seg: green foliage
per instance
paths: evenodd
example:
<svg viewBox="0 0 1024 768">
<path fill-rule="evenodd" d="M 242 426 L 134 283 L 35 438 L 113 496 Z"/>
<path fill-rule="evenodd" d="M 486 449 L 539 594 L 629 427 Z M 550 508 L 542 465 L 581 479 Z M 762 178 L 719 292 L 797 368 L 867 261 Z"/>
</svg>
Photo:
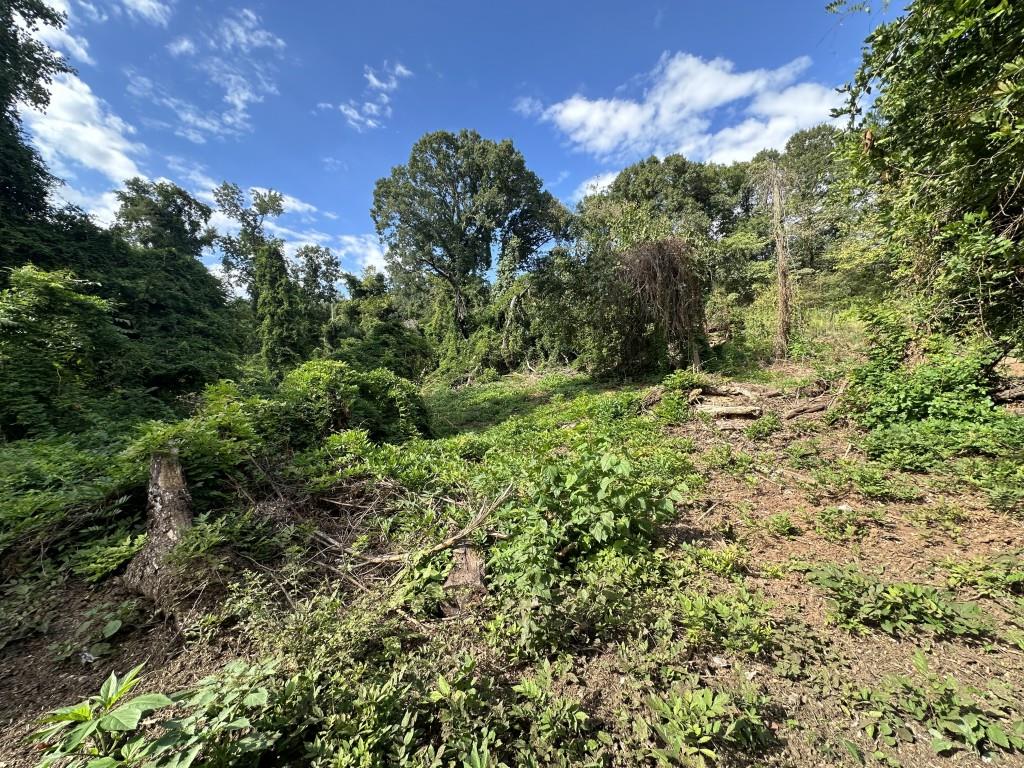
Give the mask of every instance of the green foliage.
<svg viewBox="0 0 1024 768">
<path fill-rule="evenodd" d="M 365 371 L 380 368 L 386 368 L 403 377 L 413 379 L 419 378 L 433 366 L 432 349 L 421 331 L 409 327 L 396 306 L 382 275 L 369 268 L 361 279 L 345 274 L 350 297 L 333 305 L 331 317 L 323 329 L 323 356 L 343 361 L 356 369 Z"/>
<path fill-rule="evenodd" d="M 867 533 L 871 525 L 877 523 L 881 515 L 877 513 L 856 510 L 848 506 L 826 507 L 819 511 L 815 518 L 815 531 L 831 541 L 846 541 L 862 539 Z"/>
<path fill-rule="evenodd" d="M 782 429 L 782 423 L 780 417 L 774 413 L 768 413 L 750 424 L 744 431 L 747 437 L 753 440 L 765 440 Z"/>
<path fill-rule="evenodd" d="M 1024 13 L 1017 3 L 963 3 L 948 1 L 910 3 L 901 16 L 881 25 L 868 38 L 860 67 L 851 84 L 848 112 L 866 134 L 856 158 L 862 180 L 876 193 L 880 222 L 888 234 L 885 246 L 900 264 L 902 278 L 925 297 L 932 319 L 944 322 L 954 333 L 982 328 L 1006 350 L 1021 342 L 1024 323 L 1016 282 L 1022 260 L 1021 239 L 1022 200 L 1017 187 L 1017 171 L 1024 163 L 1024 129 L 1019 118 L 1024 90 Z M 862 103 L 871 102 L 860 119 Z"/>
<path fill-rule="evenodd" d="M 716 763 L 723 757 L 722 750 L 751 748 L 770 743 L 770 733 L 756 704 L 747 702 L 738 705 L 728 694 L 707 688 L 682 688 L 668 692 L 663 696 L 651 696 L 648 702 L 653 717 L 649 724 L 663 745 L 650 753 L 660 766 L 703 766 Z"/>
<path fill-rule="evenodd" d="M 492 265 L 492 247 L 498 246 L 498 273 L 511 276 L 545 243 L 560 233 L 563 210 L 551 194 L 543 191 L 540 179 L 526 167 L 524 158 L 508 139 L 498 143 L 484 139 L 474 131 L 463 130 L 457 134 L 442 131 L 426 134 L 414 144 L 407 164 L 394 167 L 389 177 L 377 180 L 371 214 L 380 237 L 387 245 L 387 256 L 393 272 L 428 273 L 448 284 L 454 295 L 454 327 L 463 339 L 470 335 L 468 295 L 473 278 L 481 278 Z"/>
<path fill-rule="evenodd" d="M 969 587 L 984 596 L 1004 596 L 1019 597 L 1024 596 L 1024 554 L 1017 552 L 988 557 L 976 557 L 965 560 L 948 559 L 943 564 L 949 573 L 948 584 L 952 587 Z"/>
<path fill-rule="evenodd" d="M 965 748 L 986 757 L 998 751 L 1024 751 L 1024 720 L 1019 710 L 1019 703 L 1013 694 L 994 685 L 990 691 L 981 691 L 960 685 L 952 676 L 941 677 L 929 670 L 925 656 L 918 650 L 913 659 L 920 681 L 907 677 L 890 678 L 878 689 L 865 688 L 854 693 L 854 705 L 866 721 L 863 727 L 865 732 L 877 745 L 893 748 L 904 742 L 914 743 L 917 738 L 913 724 L 926 728 L 932 750 L 938 755 L 948 756 Z"/>
<path fill-rule="evenodd" d="M 0 430 L 7 439 L 50 432 L 56 428 L 73 429 L 80 425 L 82 405 L 114 385 L 124 373 L 126 342 L 113 323 L 110 302 L 82 292 L 88 287 L 68 273 L 51 273 L 26 265 L 14 271 L 10 278 L 10 287 L 0 292 Z"/>
<path fill-rule="evenodd" d="M 145 544 L 148 534 L 142 533 L 133 535 L 127 527 L 121 527 L 104 535 L 102 525 L 81 531 L 80 537 L 89 543 L 74 549 L 67 561 L 72 573 L 94 584 L 104 579 L 129 561 Z"/>
<path fill-rule="evenodd" d="M 785 513 L 777 513 L 768 517 L 764 522 L 766 530 L 777 536 L 790 537 L 795 536 L 800 534 L 800 529 L 793 521 L 789 515 Z"/>
<path fill-rule="evenodd" d="M 912 501 L 920 498 L 920 493 L 902 477 L 894 476 L 875 464 L 844 460 L 832 464 L 820 467 L 812 471 L 816 489 L 831 497 L 841 497 L 854 491 L 869 499 L 884 501 Z"/>
<path fill-rule="evenodd" d="M 627 566 L 627 557 L 643 558 L 649 554 L 655 526 L 674 511 L 669 482 L 640 474 L 629 459 L 606 448 L 590 448 L 569 460 L 555 461 L 533 467 L 526 496 L 530 503 L 508 516 L 511 537 L 493 548 L 488 565 L 492 584 L 497 588 L 501 610 L 495 629 L 508 634 L 517 647 L 528 653 L 560 646 L 568 637 L 564 607 L 576 588 L 584 589 L 575 606 L 588 612 L 578 620 L 598 631 L 608 628 L 606 619 L 613 619 L 630 602 L 641 571 Z"/>
<path fill-rule="evenodd" d="M 141 613 L 139 600 L 126 600 L 115 604 L 107 602 L 92 606 L 86 611 L 82 620 L 66 638 L 50 644 L 49 649 L 58 660 L 66 660 L 76 656 L 81 663 L 88 663 L 110 655 L 114 650 L 115 638 L 141 623 Z"/>
<path fill-rule="evenodd" d="M 870 628 L 877 628 L 890 635 L 901 636 L 915 633 L 919 627 L 927 627 L 938 637 L 956 637 L 976 641 L 992 636 L 992 628 L 976 603 L 959 603 L 935 588 L 908 582 L 885 583 L 861 573 L 852 567 L 830 566 L 810 573 L 812 583 L 829 591 L 838 624 L 853 631 L 865 632 Z"/>
</svg>

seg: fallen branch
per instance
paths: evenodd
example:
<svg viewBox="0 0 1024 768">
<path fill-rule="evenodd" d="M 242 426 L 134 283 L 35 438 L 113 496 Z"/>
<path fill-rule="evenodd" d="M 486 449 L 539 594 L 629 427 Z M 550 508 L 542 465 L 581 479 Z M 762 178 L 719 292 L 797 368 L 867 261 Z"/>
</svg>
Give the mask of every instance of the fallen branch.
<svg viewBox="0 0 1024 768">
<path fill-rule="evenodd" d="M 810 402 L 792 409 L 784 415 L 784 420 L 790 420 L 798 416 L 811 413 L 821 412 L 827 410 L 830 406 L 830 402 L 822 400 L 823 401 Z"/>
<path fill-rule="evenodd" d="M 365 564 L 396 563 L 405 562 L 411 559 L 413 555 L 424 556 L 429 556 L 450 548 L 461 542 L 482 526 L 490 516 L 509 496 L 513 488 L 513 484 L 509 484 L 503 492 L 487 506 L 480 510 L 466 526 L 455 534 L 425 549 L 412 552 L 394 553 L 383 555 L 367 556 L 354 552 L 329 536 L 320 531 L 315 532 L 314 536 L 332 548 L 341 551 Z"/>
<path fill-rule="evenodd" d="M 705 403 L 701 403 L 696 406 L 696 411 L 708 414 L 715 418 L 724 417 L 751 418 L 759 418 L 762 414 L 762 409 L 757 406 L 737 406 L 715 405 Z"/>
</svg>

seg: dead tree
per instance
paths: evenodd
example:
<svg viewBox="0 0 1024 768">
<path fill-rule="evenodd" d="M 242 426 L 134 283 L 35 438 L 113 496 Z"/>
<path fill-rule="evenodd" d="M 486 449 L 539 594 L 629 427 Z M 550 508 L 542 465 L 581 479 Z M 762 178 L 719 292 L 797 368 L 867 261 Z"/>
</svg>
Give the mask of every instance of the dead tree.
<svg viewBox="0 0 1024 768">
<path fill-rule="evenodd" d="M 123 578 L 124 585 L 152 599 L 163 610 L 170 574 L 170 570 L 166 562 L 167 556 L 192 524 L 191 500 L 177 451 L 170 449 L 153 455 L 151 459 L 148 492 L 148 533 L 145 547 L 130 561 Z"/>
<path fill-rule="evenodd" d="M 705 323 L 703 281 L 692 250 L 686 242 L 677 237 L 639 244 L 622 255 L 621 267 L 627 280 L 641 299 L 655 323 L 661 327 L 666 337 L 670 365 L 679 368 L 686 362 L 696 371 L 701 368 L 700 347 L 705 338 Z"/>
<path fill-rule="evenodd" d="M 792 323 L 791 292 L 789 273 L 789 255 L 784 210 L 784 195 L 782 186 L 782 171 L 777 162 L 773 162 L 769 171 L 771 191 L 773 231 L 776 247 L 777 307 L 777 321 L 774 342 L 774 354 L 777 359 L 786 358 L 788 354 Z"/>
</svg>

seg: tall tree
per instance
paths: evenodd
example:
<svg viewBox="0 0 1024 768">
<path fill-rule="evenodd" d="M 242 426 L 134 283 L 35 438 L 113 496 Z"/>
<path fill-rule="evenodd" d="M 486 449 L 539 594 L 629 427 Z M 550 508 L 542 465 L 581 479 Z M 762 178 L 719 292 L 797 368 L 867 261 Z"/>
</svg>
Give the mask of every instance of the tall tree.
<svg viewBox="0 0 1024 768">
<path fill-rule="evenodd" d="M 260 343 L 260 355 L 268 370 L 279 376 L 301 361 L 301 318 L 296 286 L 290 278 L 280 242 L 272 241 L 258 249 L 254 262 L 253 277 L 256 299 L 256 318 Z"/>
<path fill-rule="evenodd" d="M 776 276 L 776 328 L 773 343 L 773 355 L 778 359 L 787 358 L 792 328 L 792 291 L 790 273 L 790 233 L 787 218 L 787 188 L 790 183 L 783 165 L 780 153 L 774 150 L 764 150 L 752 160 L 752 178 L 758 190 L 761 204 L 770 211 L 771 233 L 775 248 Z"/>
<path fill-rule="evenodd" d="M 293 280 L 301 306 L 302 354 L 307 357 L 320 342 L 325 328 L 331 317 L 332 308 L 339 298 L 338 284 L 343 277 L 339 261 L 329 248 L 317 245 L 306 245 L 299 248 L 290 265 Z"/>
<path fill-rule="evenodd" d="M 45 0 L 3 0 L 0 4 L 0 218 L 24 218 L 44 214 L 48 209 L 45 195 L 54 181 L 35 151 L 24 139 L 18 114 L 21 104 L 43 110 L 49 103 L 49 85 L 55 75 L 72 71 L 64 59 L 45 45 L 37 35 L 41 28 L 61 29 L 65 21 L 64 16 Z"/>
<path fill-rule="evenodd" d="M 216 232 L 208 225 L 213 209 L 194 198 L 182 188 L 170 182 L 152 182 L 136 177 L 125 182 L 125 189 L 115 192 L 120 204 L 113 228 L 115 232 L 134 244 L 147 248 L 166 249 L 196 258 L 216 241 Z"/>
<path fill-rule="evenodd" d="M 454 295 L 456 325 L 463 339 L 469 335 L 468 287 L 491 269 L 496 248 L 501 274 L 513 274 L 547 242 L 560 235 L 561 206 L 542 186 L 540 179 L 526 167 L 524 158 L 508 139 L 497 143 L 483 138 L 476 132 L 464 130 L 456 134 L 444 131 L 427 134 L 414 144 L 408 163 L 393 168 L 390 176 L 377 180 L 371 214 L 382 242 L 387 248 L 386 260 L 393 271 L 429 273 L 449 285 Z"/>
<path fill-rule="evenodd" d="M 257 255 L 270 244 L 270 240 L 265 234 L 264 224 L 267 218 L 281 215 L 283 211 L 283 194 L 273 190 L 251 190 L 251 202 L 247 202 L 245 193 L 236 184 L 224 182 L 213 191 L 220 212 L 239 225 L 238 234 L 224 234 L 219 239 L 222 255 L 222 264 L 225 273 L 230 279 L 248 292 L 254 307 L 258 305 L 258 290 L 255 278 Z"/>
</svg>

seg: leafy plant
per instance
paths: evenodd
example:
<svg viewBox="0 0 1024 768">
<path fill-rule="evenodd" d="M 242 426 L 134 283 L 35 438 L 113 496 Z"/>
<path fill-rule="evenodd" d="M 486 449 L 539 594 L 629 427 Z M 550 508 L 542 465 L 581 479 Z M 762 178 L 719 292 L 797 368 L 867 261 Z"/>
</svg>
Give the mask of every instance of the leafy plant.
<svg viewBox="0 0 1024 768">
<path fill-rule="evenodd" d="M 171 699 L 160 693 L 143 694 L 125 701 L 125 697 L 141 682 L 142 664 L 130 670 L 121 680 L 113 671 L 102 686 L 98 694 L 72 706 L 55 710 L 40 720 L 40 728 L 32 734 L 32 740 L 41 744 L 45 750 L 39 765 L 43 768 L 59 763 L 65 766 L 99 768 L 104 765 L 113 766 L 135 762 L 144 756 L 147 742 L 134 733 L 145 715 L 173 704 Z"/>
<path fill-rule="evenodd" d="M 756 704 L 737 705 L 728 694 L 708 688 L 681 688 L 669 692 L 662 696 L 654 695 L 647 700 L 653 717 L 648 724 L 658 736 L 661 746 L 650 752 L 659 765 L 700 766 L 717 763 L 723 756 L 722 751 L 731 748 L 760 746 L 770 741 L 769 731 Z"/>
<path fill-rule="evenodd" d="M 952 676 L 941 677 L 930 671 L 924 654 L 919 651 L 914 655 L 914 665 L 922 682 L 906 677 L 891 678 L 879 689 L 865 688 L 855 693 L 854 702 L 867 721 L 863 727 L 869 738 L 886 747 L 896 747 L 901 742 L 915 742 L 918 736 L 914 724 L 925 727 L 932 748 L 936 754 L 945 755 L 964 749 L 985 755 L 1000 751 L 1024 751 L 1024 723 L 1011 693 L 996 689 L 985 691 L 962 687 Z"/>
<path fill-rule="evenodd" d="M 876 628 L 890 635 L 901 636 L 915 633 L 919 627 L 927 627 L 938 637 L 959 637 L 969 640 L 981 640 L 993 635 L 993 629 L 978 606 L 973 603 L 959 603 L 934 588 L 909 582 L 884 583 L 849 566 L 842 568 L 831 566 L 812 572 L 809 576 L 812 583 L 828 591 L 832 600 L 835 619 L 840 626 L 861 632 Z"/>
<path fill-rule="evenodd" d="M 817 513 L 815 520 L 815 531 L 831 541 L 846 541 L 862 539 L 867 533 L 871 525 L 877 523 L 880 518 L 880 514 L 873 511 L 861 511 L 845 505 L 825 508 Z"/>
<path fill-rule="evenodd" d="M 744 434 L 749 438 L 753 440 L 764 440 L 782 429 L 782 422 L 780 417 L 772 411 L 759 418 L 752 423 L 744 430 Z"/>
</svg>

